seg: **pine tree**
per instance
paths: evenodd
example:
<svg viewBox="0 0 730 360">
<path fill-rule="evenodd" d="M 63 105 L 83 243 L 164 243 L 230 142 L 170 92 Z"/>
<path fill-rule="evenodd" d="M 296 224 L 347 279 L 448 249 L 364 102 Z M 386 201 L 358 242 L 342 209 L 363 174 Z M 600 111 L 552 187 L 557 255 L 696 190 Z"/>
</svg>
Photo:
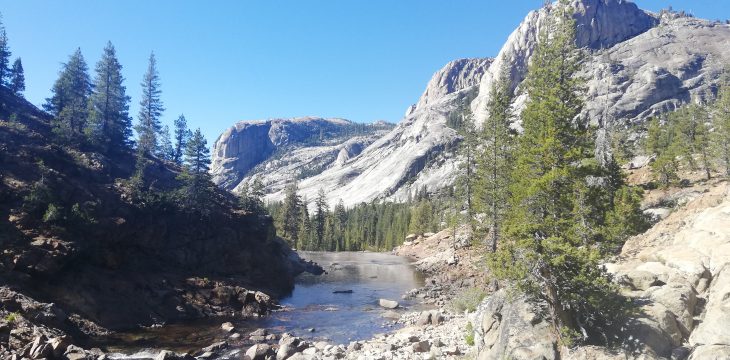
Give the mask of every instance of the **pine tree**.
<svg viewBox="0 0 730 360">
<path fill-rule="evenodd" d="M 496 251 L 509 198 L 510 173 L 513 162 L 514 141 L 515 133 L 511 128 L 511 116 L 510 109 L 512 98 L 509 89 L 505 70 L 503 69 L 500 77 L 492 87 L 491 96 L 487 105 L 488 113 L 480 133 L 480 139 L 485 147 L 478 157 L 476 196 L 476 203 L 478 211 L 486 214 L 489 223 L 492 253 Z"/>
<path fill-rule="evenodd" d="M 264 186 L 259 176 L 252 181 L 254 182 L 244 184 L 239 195 L 239 202 L 243 210 L 251 213 L 264 214 L 266 211 L 263 200 L 264 194 Z"/>
<path fill-rule="evenodd" d="M 189 132 L 187 125 L 186 119 L 182 113 L 174 122 L 174 148 L 173 161 L 179 164 L 183 163 L 182 162 L 183 156 L 183 152 L 185 148 L 188 138 L 190 137 Z"/>
<path fill-rule="evenodd" d="M 315 201 L 315 206 L 314 227 L 316 239 L 316 249 L 320 249 L 325 243 L 325 235 L 326 221 L 327 215 L 329 211 L 329 207 L 327 201 L 326 194 L 322 188 L 319 189 L 318 195 Z"/>
<path fill-rule="evenodd" d="M 344 234 L 346 226 L 347 220 L 347 212 L 344 205 L 343 201 L 340 199 L 336 205 L 334 211 L 333 215 L 335 220 L 336 243 L 336 247 L 335 251 L 341 251 L 345 250 L 344 238 L 345 234 Z"/>
<path fill-rule="evenodd" d="M 0 85 L 5 86 L 10 84 L 12 80 L 10 77 L 10 61 L 11 53 L 9 49 L 9 44 L 5 28 L 2 22 L 2 17 L 0 14 Z"/>
<path fill-rule="evenodd" d="M 312 226 L 311 221 L 308 210 L 308 204 L 305 198 L 301 205 L 300 214 L 299 227 L 297 231 L 297 236 L 293 240 L 293 244 L 294 248 L 299 249 L 314 250 L 313 245 L 312 238 Z M 297 248 L 297 240 L 299 244 Z"/>
<path fill-rule="evenodd" d="M 680 140 L 682 144 L 683 156 L 692 168 L 702 170 L 709 181 L 713 167 L 712 160 L 713 156 L 710 136 L 711 134 L 708 126 L 709 116 L 704 106 L 696 104 L 691 104 L 675 112 L 677 124 L 679 128 Z M 699 164 L 694 157 L 696 154 L 699 158 Z"/>
<path fill-rule="evenodd" d="M 92 86 L 88 73 L 88 68 L 79 47 L 71 56 L 68 62 L 64 64 L 52 89 L 53 96 L 47 99 L 43 108 L 54 116 L 52 124 L 54 133 L 64 142 L 78 143 L 83 139 L 84 131 L 88 118 L 88 100 L 91 94 Z"/>
<path fill-rule="evenodd" d="M 300 218 L 302 205 L 302 201 L 298 193 L 297 183 L 294 181 L 285 188 L 285 195 L 283 207 L 283 226 L 282 228 L 283 232 L 282 237 L 292 240 L 292 244 L 296 249 L 299 229 Z"/>
<path fill-rule="evenodd" d="M 168 125 L 164 125 L 159 133 L 159 143 L 157 151 L 157 157 L 164 160 L 171 161 L 174 159 L 175 151 L 172 142 Z"/>
<path fill-rule="evenodd" d="M 185 157 L 185 162 L 182 174 L 178 178 L 183 181 L 183 186 L 180 190 L 180 198 L 182 202 L 188 208 L 195 211 L 204 216 L 208 214 L 212 205 L 214 193 L 214 186 L 209 173 L 210 155 L 206 140 L 198 127 L 186 146 Z"/>
<path fill-rule="evenodd" d="M 22 94 L 25 90 L 25 83 L 24 70 L 22 64 L 21 58 L 16 58 L 11 69 L 10 74 L 10 81 L 9 86 L 10 90 L 14 92 L 17 96 L 22 96 Z"/>
<path fill-rule="evenodd" d="M 161 92 L 160 86 L 161 86 L 154 53 L 152 53 L 149 58 L 148 68 L 141 83 L 142 89 L 142 98 L 140 102 L 140 111 L 138 117 L 138 124 L 135 128 L 139 136 L 138 143 L 138 150 L 146 154 L 153 154 L 157 148 L 158 142 L 158 135 L 161 129 L 160 116 L 165 109 L 160 98 Z"/>
<path fill-rule="evenodd" d="M 518 287 L 532 297 L 545 303 L 552 323 L 563 341 L 567 343 L 577 338 L 579 329 L 585 340 L 589 331 L 604 326 L 620 314 L 624 303 L 620 301 L 616 290 L 600 267 L 601 253 L 595 238 L 585 236 L 587 229 L 590 235 L 599 224 L 575 224 L 595 218 L 577 207 L 588 204 L 598 212 L 599 208 L 589 201 L 591 192 L 586 183 L 588 176 L 594 173 L 582 164 L 593 156 L 589 130 L 577 119 L 584 104 L 579 96 L 582 83 L 576 75 L 581 65 L 581 52 L 575 46 L 575 21 L 572 16 L 572 9 L 564 2 L 551 9 L 551 16 L 539 36 L 538 44 L 530 63 L 526 83 L 528 101 L 521 115 L 524 130 L 517 145 L 510 189 L 510 206 L 505 219 L 504 238 L 497 252 L 489 258 L 490 268 L 496 276 L 515 281 Z"/>
<path fill-rule="evenodd" d="M 713 123 L 715 130 L 713 133 L 715 146 L 717 151 L 720 155 L 724 164 L 726 176 L 730 176 L 730 74 L 726 74 L 725 81 L 721 84 L 716 102 L 713 106 Z"/>
<path fill-rule="evenodd" d="M 92 143 L 96 144 L 106 151 L 122 152 L 131 148 L 132 126 L 131 119 L 128 112 L 129 108 L 130 97 L 126 95 L 126 88 L 123 84 L 122 67 L 117 58 L 114 46 L 108 42 L 99 61 L 96 66 L 96 73 L 93 86 L 94 90 L 90 98 L 90 113 L 87 133 Z"/>
<path fill-rule="evenodd" d="M 662 186 L 668 186 L 678 179 L 677 173 L 679 166 L 677 159 L 681 145 L 677 137 L 677 132 L 675 126 L 671 123 L 656 118 L 650 120 L 645 145 L 647 152 L 656 156 L 655 160 L 651 164 L 652 172 Z"/>
</svg>

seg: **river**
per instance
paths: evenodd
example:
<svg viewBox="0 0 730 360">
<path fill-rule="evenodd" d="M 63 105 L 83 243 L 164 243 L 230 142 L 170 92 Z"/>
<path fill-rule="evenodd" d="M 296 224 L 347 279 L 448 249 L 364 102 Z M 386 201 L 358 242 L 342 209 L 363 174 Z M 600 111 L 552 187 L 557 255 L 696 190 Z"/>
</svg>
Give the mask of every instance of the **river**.
<svg viewBox="0 0 730 360">
<path fill-rule="evenodd" d="M 401 300 L 401 296 L 409 290 L 423 286 L 424 278 L 410 263 L 408 259 L 385 253 L 359 252 L 300 252 L 301 257 L 318 262 L 327 272 L 322 275 L 301 274 L 296 280 L 295 287 L 290 296 L 280 300 L 283 309 L 260 319 L 232 320 L 237 330 L 244 335 L 258 328 L 265 328 L 275 333 L 288 332 L 303 338 L 328 341 L 334 344 L 346 344 L 351 341 L 367 339 L 378 333 L 386 331 L 394 326 L 393 322 L 383 317 L 388 312 L 377 304 L 380 298 L 397 300 L 402 306 L 395 311 L 422 306 L 412 301 Z M 150 348 L 183 351 L 196 350 L 226 337 L 220 329 L 221 319 L 208 319 L 192 323 L 170 325 L 120 334 L 107 339 L 100 345 L 109 350 L 128 354 Z"/>
</svg>

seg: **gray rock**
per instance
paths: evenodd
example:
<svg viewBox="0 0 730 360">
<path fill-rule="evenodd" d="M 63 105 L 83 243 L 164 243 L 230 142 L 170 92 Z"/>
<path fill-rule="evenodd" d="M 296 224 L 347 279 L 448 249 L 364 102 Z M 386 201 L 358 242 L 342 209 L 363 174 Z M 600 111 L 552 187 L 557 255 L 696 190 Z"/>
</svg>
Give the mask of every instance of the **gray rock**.
<svg viewBox="0 0 730 360">
<path fill-rule="evenodd" d="M 421 353 L 430 351 L 430 345 L 428 341 L 419 341 L 417 342 L 412 344 L 412 349 L 414 352 Z"/>
<path fill-rule="evenodd" d="M 226 322 L 221 325 L 221 329 L 226 332 L 230 333 L 234 331 L 235 329 L 234 325 L 230 322 Z"/>
<path fill-rule="evenodd" d="M 390 309 L 394 309 L 399 307 L 399 303 L 398 302 L 393 300 L 383 299 L 381 299 L 383 298 L 379 299 L 379 305 L 384 308 Z"/>
<path fill-rule="evenodd" d="M 558 358 L 556 351 L 557 339 L 550 324 L 543 320 L 533 312 L 532 306 L 527 303 L 524 298 L 510 298 L 507 294 L 506 290 L 502 289 L 487 297 L 480 306 L 475 316 L 475 341 L 479 354 L 479 359 L 501 359 L 504 354 L 510 354 L 515 358 L 529 358 L 553 360 Z"/>
<path fill-rule="evenodd" d="M 703 345 L 695 348 L 689 357 L 689 360 L 721 360 L 730 359 L 730 345 Z"/>
<path fill-rule="evenodd" d="M 432 315 L 430 311 L 423 311 L 419 316 L 416 322 L 416 325 L 423 326 L 427 325 L 431 323 Z"/>
<path fill-rule="evenodd" d="M 246 351 L 245 355 L 252 360 L 263 360 L 269 357 L 274 355 L 274 353 L 270 346 L 266 344 L 256 344 L 251 347 Z"/>
<path fill-rule="evenodd" d="M 730 319 L 730 307 L 728 304 L 730 297 L 730 263 L 726 263 L 718 272 L 711 282 L 704 313 L 700 323 L 692 333 L 690 339 L 690 344 L 703 345 L 710 345 L 715 344 L 730 345 L 730 333 L 729 329 Z"/>
</svg>

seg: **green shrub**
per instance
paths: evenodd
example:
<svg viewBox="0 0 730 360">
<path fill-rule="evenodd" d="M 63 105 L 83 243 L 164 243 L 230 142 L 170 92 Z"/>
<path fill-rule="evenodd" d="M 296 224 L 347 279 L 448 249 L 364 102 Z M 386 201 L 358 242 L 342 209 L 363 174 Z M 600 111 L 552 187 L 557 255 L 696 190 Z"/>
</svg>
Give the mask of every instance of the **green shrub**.
<svg viewBox="0 0 730 360">
<path fill-rule="evenodd" d="M 4 319 L 5 321 L 11 324 L 15 323 L 18 319 L 18 314 L 14 312 L 6 315 Z"/>
<path fill-rule="evenodd" d="M 63 217 L 62 212 L 62 207 L 56 205 L 52 203 L 51 202 L 48 206 L 48 207 L 43 216 L 42 220 L 47 223 L 50 223 L 55 222 L 59 220 Z"/>
<path fill-rule="evenodd" d="M 474 330 L 473 326 L 471 322 L 468 322 L 465 329 L 465 340 L 468 346 L 474 346 L 475 342 L 474 335 Z"/>
<path fill-rule="evenodd" d="M 484 290 L 477 288 L 469 288 L 456 295 L 452 300 L 450 304 L 451 310 L 456 313 L 469 312 L 474 312 L 482 301 L 486 296 L 486 294 Z"/>
</svg>

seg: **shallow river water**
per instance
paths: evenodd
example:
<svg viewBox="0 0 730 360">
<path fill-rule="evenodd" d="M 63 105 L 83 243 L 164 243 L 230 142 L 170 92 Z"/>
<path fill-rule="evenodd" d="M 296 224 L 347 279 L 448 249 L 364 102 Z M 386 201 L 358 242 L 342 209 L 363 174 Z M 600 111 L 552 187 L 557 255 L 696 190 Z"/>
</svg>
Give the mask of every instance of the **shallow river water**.
<svg viewBox="0 0 730 360">
<path fill-rule="evenodd" d="M 385 253 L 355 252 L 300 252 L 301 257 L 318 262 L 327 272 L 322 275 L 301 274 L 296 280 L 295 288 L 291 296 L 280 300 L 285 310 L 275 312 L 261 319 L 233 321 L 238 331 L 244 335 L 257 328 L 266 328 L 276 333 L 289 332 L 304 338 L 327 340 L 335 344 L 346 344 L 351 341 L 371 338 L 374 334 L 386 331 L 386 320 L 382 317 L 386 310 L 378 306 L 378 299 L 383 298 L 397 300 L 402 307 L 411 308 L 421 306 L 414 302 L 402 300 L 401 296 L 410 289 L 423 286 L 423 277 L 410 263 L 408 259 Z M 107 350 L 129 353 L 148 348 L 162 348 L 180 351 L 199 349 L 223 338 L 220 328 L 221 318 L 185 324 L 176 324 L 153 329 L 146 329 L 105 340 Z M 334 293 L 351 289 L 352 293 Z"/>
</svg>

